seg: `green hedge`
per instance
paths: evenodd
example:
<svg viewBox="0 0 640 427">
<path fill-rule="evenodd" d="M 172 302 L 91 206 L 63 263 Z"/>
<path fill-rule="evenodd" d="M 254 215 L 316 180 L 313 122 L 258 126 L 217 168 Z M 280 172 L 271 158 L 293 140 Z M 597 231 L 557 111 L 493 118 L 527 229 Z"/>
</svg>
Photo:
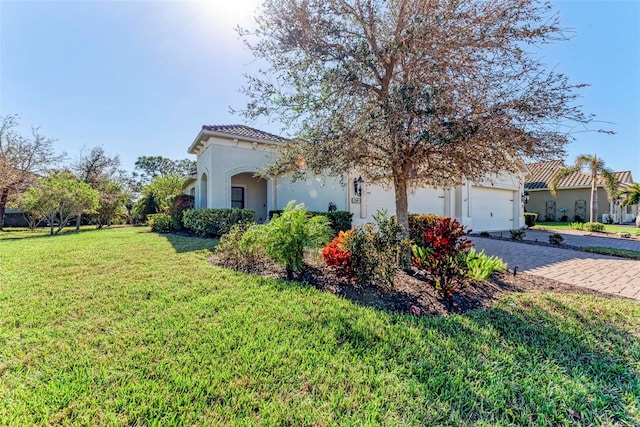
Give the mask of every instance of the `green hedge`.
<svg viewBox="0 0 640 427">
<path fill-rule="evenodd" d="M 597 222 L 588 222 L 583 225 L 585 231 L 594 232 L 604 232 L 604 224 Z"/>
<path fill-rule="evenodd" d="M 524 215 L 525 223 L 528 227 L 532 227 L 536 225 L 536 222 L 538 214 L 536 213 L 525 212 Z"/>
<path fill-rule="evenodd" d="M 353 213 L 346 211 L 330 211 L 324 212 L 312 211 L 308 211 L 308 215 L 312 217 L 317 216 L 325 216 L 329 220 L 329 224 L 332 230 L 334 235 L 336 235 L 341 231 L 346 231 L 352 229 L 352 221 Z M 269 220 L 275 215 L 279 215 L 284 211 L 280 210 L 270 210 L 269 213 Z"/>
<path fill-rule="evenodd" d="M 202 236 L 219 237 L 227 233 L 235 223 L 250 223 L 254 221 L 256 211 L 247 209 L 228 208 L 226 209 L 193 209 L 185 211 L 183 217 L 184 227 L 194 233 Z"/>
</svg>

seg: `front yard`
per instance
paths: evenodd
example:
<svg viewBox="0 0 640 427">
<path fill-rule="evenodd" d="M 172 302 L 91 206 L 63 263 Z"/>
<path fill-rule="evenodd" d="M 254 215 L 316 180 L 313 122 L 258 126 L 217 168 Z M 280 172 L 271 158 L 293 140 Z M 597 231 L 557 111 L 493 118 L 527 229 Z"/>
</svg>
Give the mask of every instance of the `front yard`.
<svg viewBox="0 0 640 427">
<path fill-rule="evenodd" d="M 215 425 L 219 424 L 272 425 L 386 424 L 421 425 L 448 424 L 591 425 L 640 423 L 640 305 L 635 301 L 581 294 L 508 293 L 491 309 L 441 317 L 418 317 L 390 313 L 363 306 L 306 285 L 232 272 L 205 262 L 215 241 L 175 235 L 158 235 L 141 228 L 117 228 L 51 237 L 24 232 L 0 232 L 0 425 L 62 424 L 67 425 Z"/>
<path fill-rule="evenodd" d="M 570 226 L 571 222 L 537 222 L 533 229 L 540 230 L 545 230 L 555 232 L 566 230 L 573 230 Z M 631 235 L 640 236 L 640 229 L 634 226 L 630 225 L 603 224 L 605 233 L 610 233 L 614 234 L 620 232 L 627 232 L 631 234 Z"/>
</svg>

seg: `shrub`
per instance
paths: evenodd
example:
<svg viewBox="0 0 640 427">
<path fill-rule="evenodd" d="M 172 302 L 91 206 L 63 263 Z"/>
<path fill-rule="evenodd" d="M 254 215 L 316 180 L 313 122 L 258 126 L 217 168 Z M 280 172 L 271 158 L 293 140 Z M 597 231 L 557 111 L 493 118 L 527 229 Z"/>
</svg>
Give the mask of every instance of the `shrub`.
<svg viewBox="0 0 640 427">
<path fill-rule="evenodd" d="M 281 214 L 273 217 L 269 223 L 264 225 L 264 238 L 266 252 L 269 257 L 278 263 L 283 264 L 287 272 L 287 277 L 292 278 L 294 273 L 300 271 L 303 266 L 303 260 L 306 249 L 319 247 L 326 243 L 330 234 L 330 229 L 327 218 L 323 216 L 309 216 L 303 204 L 295 205 L 291 200 Z"/>
<path fill-rule="evenodd" d="M 514 229 L 510 230 L 511 239 L 515 240 L 522 241 L 525 236 L 526 236 L 526 232 L 525 230 L 517 229 Z"/>
<path fill-rule="evenodd" d="M 351 254 L 345 247 L 345 241 L 354 233 L 353 229 L 346 232 L 342 231 L 328 244 L 322 250 L 322 256 L 327 266 L 334 266 L 342 269 L 345 274 L 349 275 L 353 275 L 352 261 Z"/>
<path fill-rule="evenodd" d="M 424 241 L 424 233 L 428 230 L 434 228 L 445 217 L 433 214 L 409 214 L 409 238 L 416 244 L 421 245 Z"/>
<path fill-rule="evenodd" d="M 386 210 L 382 210 L 373 215 L 376 225 L 367 224 L 348 235 L 344 243 L 345 249 L 351 254 L 352 272 L 358 283 L 362 285 L 372 285 L 376 284 L 385 287 L 393 285 L 393 279 L 400 267 L 401 254 L 408 249 L 408 242 L 401 237 L 401 228 L 394 218 L 389 217 Z"/>
<path fill-rule="evenodd" d="M 491 234 L 490 233 L 486 231 L 483 231 L 479 233 L 479 236 L 484 237 L 491 237 Z"/>
<path fill-rule="evenodd" d="M 561 234 L 557 233 L 556 233 L 549 235 L 548 239 L 550 244 L 560 245 L 560 244 L 564 242 L 564 238 Z"/>
<path fill-rule="evenodd" d="M 536 221 L 539 214 L 535 213 L 525 212 L 524 215 L 525 223 L 528 227 L 532 227 L 536 225 Z"/>
<path fill-rule="evenodd" d="M 311 211 L 307 211 L 307 214 L 312 217 L 317 216 L 323 216 L 327 218 L 329 222 L 329 224 L 334 236 L 338 235 L 340 231 L 349 231 L 352 227 L 352 220 L 353 214 L 348 211 L 329 211 L 325 212 Z M 283 211 L 281 210 L 272 210 L 268 212 L 270 221 L 274 216 L 281 215 Z"/>
<path fill-rule="evenodd" d="M 571 229 L 578 230 L 584 230 L 584 223 L 582 222 L 573 222 L 569 225 Z"/>
<path fill-rule="evenodd" d="M 584 223 L 584 229 L 585 231 L 594 232 L 603 232 L 604 230 L 604 224 L 597 222 L 586 222 L 588 223 Z"/>
<path fill-rule="evenodd" d="M 560 220 L 562 222 L 566 222 L 568 221 L 568 217 L 567 215 L 563 215 Z"/>
<path fill-rule="evenodd" d="M 255 224 L 241 223 L 233 225 L 228 233 L 224 234 L 221 238 L 215 252 L 221 257 L 222 263 L 227 266 L 241 271 L 250 272 L 255 271 L 259 265 L 261 265 L 266 256 L 264 240 L 264 226 L 260 226 Z"/>
<path fill-rule="evenodd" d="M 254 221 L 255 214 L 254 210 L 231 208 L 229 209 L 193 209 L 185 211 L 183 215 L 184 227 L 198 235 L 214 237 L 219 237 L 227 233 L 235 223 L 250 223 Z"/>
<path fill-rule="evenodd" d="M 583 218 L 579 215 L 575 215 L 574 218 L 574 222 L 579 223 L 584 223 L 584 218 Z"/>
<path fill-rule="evenodd" d="M 167 233 L 172 231 L 172 223 L 171 218 L 169 215 L 162 213 L 152 214 L 147 216 L 147 221 L 150 227 L 151 227 L 151 231 L 161 233 Z"/>
<path fill-rule="evenodd" d="M 472 279 L 478 281 L 486 280 L 489 277 L 496 271 L 506 271 L 506 265 L 498 256 L 489 256 L 485 255 L 484 250 L 477 254 L 475 248 L 471 248 L 467 253 L 466 261 L 468 270 L 468 276 Z"/>
<path fill-rule="evenodd" d="M 414 245 L 412 263 L 415 267 L 426 271 L 432 279 L 432 284 L 438 293 L 447 300 L 448 307 L 451 308 L 451 299 L 456 292 L 468 285 L 468 278 L 467 253 L 473 246 L 471 241 L 465 237 L 468 233 L 465 229 L 457 220 L 449 218 L 442 218 L 437 225 L 424 233 L 424 246 Z"/>
<path fill-rule="evenodd" d="M 172 223 L 173 229 L 179 231 L 183 230 L 184 228 L 183 216 L 185 211 L 188 210 L 193 209 L 194 205 L 194 197 L 190 195 L 181 194 L 174 197 L 170 208 L 170 212 Z"/>
</svg>

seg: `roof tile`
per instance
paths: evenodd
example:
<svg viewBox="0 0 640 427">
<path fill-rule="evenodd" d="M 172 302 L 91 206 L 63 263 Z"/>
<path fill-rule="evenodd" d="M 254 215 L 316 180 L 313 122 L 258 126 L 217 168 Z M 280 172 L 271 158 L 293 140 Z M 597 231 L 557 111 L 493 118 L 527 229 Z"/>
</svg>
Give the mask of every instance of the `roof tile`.
<svg viewBox="0 0 640 427">
<path fill-rule="evenodd" d="M 243 125 L 203 125 L 201 129 L 219 133 L 227 134 L 231 136 L 241 137 L 277 142 L 284 142 L 286 139 L 276 135 L 253 128 Z"/>
<path fill-rule="evenodd" d="M 535 163 L 527 164 L 530 174 L 525 184 L 525 189 L 529 190 L 540 189 L 548 189 L 552 177 L 562 168 L 566 167 L 562 160 L 554 160 L 550 161 L 543 161 Z M 568 188 L 591 187 L 591 179 L 590 174 L 583 172 L 576 172 L 560 180 L 558 188 Z M 620 183 L 633 183 L 630 171 L 612 172 Z M 602 180 L 600 180 L 599 185 L 603 185 Z"/>
</svg>

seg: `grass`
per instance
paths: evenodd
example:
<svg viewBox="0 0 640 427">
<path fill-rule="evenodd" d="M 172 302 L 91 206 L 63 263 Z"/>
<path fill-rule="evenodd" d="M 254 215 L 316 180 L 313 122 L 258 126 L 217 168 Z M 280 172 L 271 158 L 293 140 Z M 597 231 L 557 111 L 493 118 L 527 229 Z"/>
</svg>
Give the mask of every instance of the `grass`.
<svg viewBox="0 0 640 427">
<path fill-rule="evenodd" d="M 300 284 L 245 275 L 212 266 L 205 261 L 215 241 L 179 236 L 153 234 L 138 228 L 123 228 L 44 237 L 27 233 L 0 232 L 0 425 L 333 425 L 338 424 L 359 425 L 591 425 L 640 423 L 640 304 L 630 300 L 582 295 L 543 293 L 509 294 L 488 310 L 437 318 L 421 318 L 378 311 Z"/>
<path fill-rule="evenodd" d="M 537 222 L 533 229 L 554 231 L 565 230 L 572 230 L 570 226 L 570 222 Z M 640 229 L 632 226 L 625 226 L 609 224 L 604 224 L 604 233 L 610 233 L 627 232 L 633 235 L 640 235 Z"/>
<path fill-rule="evenodd" d="M 631 250 L 614 248 L 594 246 L 581 247 L 583 251 L 593 253 L 599 254 L 616 256 L 625 258 L 636 259 L 640 259 L 640 251 Z"/>
</svg>

